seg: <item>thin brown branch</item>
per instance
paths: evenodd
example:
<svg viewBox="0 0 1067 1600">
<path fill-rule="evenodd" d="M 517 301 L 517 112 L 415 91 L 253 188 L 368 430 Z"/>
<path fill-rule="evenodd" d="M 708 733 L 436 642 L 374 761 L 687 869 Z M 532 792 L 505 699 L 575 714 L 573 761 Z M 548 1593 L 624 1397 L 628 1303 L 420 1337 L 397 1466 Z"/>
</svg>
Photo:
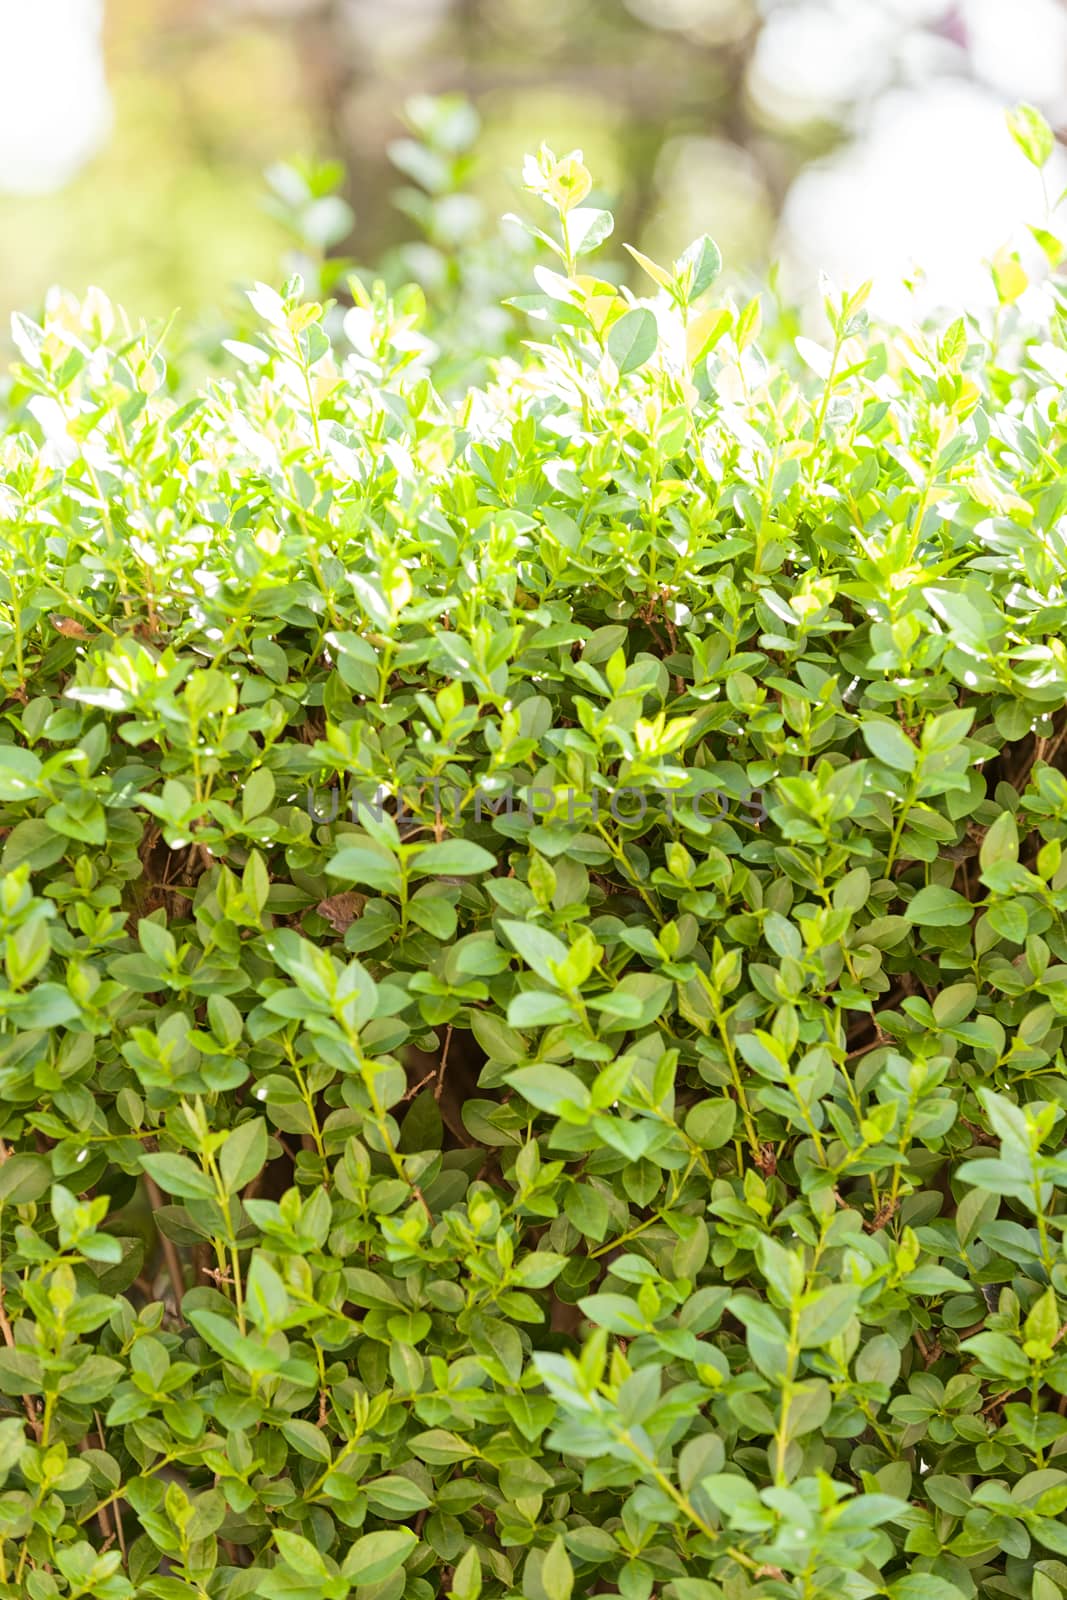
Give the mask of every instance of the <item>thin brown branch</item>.
<svg viewBox="0 0 1067 1600">
<path fill-rule="evenodd" d="M 7 1347 L 14 1348 L 15 1344 L 13 1331 L 6 1311 L 5 1300 L 5 1291 L 2 1281 L 0 1281 L 0 1332 Z M 40 1422 L 35 1403 L 31 1396 L 25 1395 L 22 1400 L 29 1424 L 37 1441 L 40 1442 L 42 1435 Z"/>
<path fill-rule="evenodd" d="M 160 1228 L 156 1229 L 168 1276 L 172 1285 L 176 1312 L 180 1315 L 182 1301 L 185 1290 L 184 1277 L 181 1260 L 174 1242 L 167 1237 Z M 161 1191 L 152 1178 L 145 1174 L 144 1181 L 146 1190 L 153 1213 L 165 1204 Z"/>
</svg>

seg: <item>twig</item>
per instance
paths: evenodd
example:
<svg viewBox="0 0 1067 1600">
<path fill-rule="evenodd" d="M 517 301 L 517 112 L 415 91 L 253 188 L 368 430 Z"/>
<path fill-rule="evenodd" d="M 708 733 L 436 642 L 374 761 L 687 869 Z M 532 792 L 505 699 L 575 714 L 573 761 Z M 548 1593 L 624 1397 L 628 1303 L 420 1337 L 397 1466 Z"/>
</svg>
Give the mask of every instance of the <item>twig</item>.
<svg viewBox="0 0 1067 1600">
<path fill-rule="evenodd" d="M 453 1028 L 450 1023 L 446 1028 L 445 1038 L 440 1059 L 436 1071 L 436 1083 L 434 1093 L 435 1100 L 439 1102 L 443 1091 L 446 1067 L 453 1034 Z"/>
<path fill-rule="evenodd" d="M 405 1104 L 415 1097 L 422 1089 L 436 1077 L 436 1068 L 428 1073 L 408 1090 L 402 1098 L 400 1104 Z"/>
<path fill-rule="evenodd" d="M 8 1348 L 15 1348 L 15 1343 L 13 1332 L 5 1307 L 5 1288 L 0 1280 L 0 1332 Z M 29 1424 L 37 1441 L 41 1442 L 42 1432 L 35 1402 L 29 1395 L 23 1395 L 23 1403 Z"/>
<path fill-rule="evenodd" d="M 127 1564 L 128 1556 L 123 1529 L 121 1512 L 122 1500 L 115 1500 L 110 1507 L 110 1513 L 115 1532 L 110 1535 L 102 1507 L 98 1515 L 100 1528 L 106 1542 L 104 1548 L 116 1538 L 122 1555 L 123 1565 Z M 105 1452 L 107 1447 L 103 1423 L 98 1412 L 95 1408 L 93 1413 L 100 1449 Z"/>
<path fill-rule="evenodd" d="M 175 1245 L 158 1226 L 157 1234 L 169 1277 L 173 1288 L 176 1312 L 180 1317 L 182 1300 L 185 1292 L 184 1276 L 180 1259 Z M 154 1180 L 145 1173 L 144 1182 L 153 1213 L 165 1204 L 161 1191 Z"/>
</svg>

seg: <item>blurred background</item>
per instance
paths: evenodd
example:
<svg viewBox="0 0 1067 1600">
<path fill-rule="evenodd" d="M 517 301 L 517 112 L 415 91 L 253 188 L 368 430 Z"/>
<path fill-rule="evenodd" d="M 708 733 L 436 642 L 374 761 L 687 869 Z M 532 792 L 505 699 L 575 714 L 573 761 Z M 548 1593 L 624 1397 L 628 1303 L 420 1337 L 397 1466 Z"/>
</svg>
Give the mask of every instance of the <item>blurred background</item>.
<svg viewBox="0 0 1067 1600">
<path fill-rule="evenodd" d="M 501 212 L 527 207 L 519 181 L 522 154 L 544 138 L 559 152 L 579 145 L 618 221 L 616 234 L 658 259 L 674 255 L 697 233 L 711 232 L 734 273 L 760 269 L 777 256 L 800 293 L 820 267 L 849 283 L 874 275 L 881 309 L 893 312 L 920 255 L 927 300 L 978 298 L 988 292 L 983 260 L 1045 210 L 1040 179 L 1005 135 L 1004 107 L 1029 99 L 1058 127 L 1067 123 L 1067 10 L 1056 0 L 346 0 L 0 0 L 0 311 L 35 308 L 54 281 L 79 293 L 96 282 L 137 315 L 209 316 L 254 277 L 276 280 L 295 236 L 360 263 L 394 261 L 431 280 L 450 244 L 478 231 L 490 243 Z M 450 100 L 446 114 L 419 96 L 465 96 L 477 118 Z M 1054 166 L 1050 201 L 1067 180 Z"/>
</svg>

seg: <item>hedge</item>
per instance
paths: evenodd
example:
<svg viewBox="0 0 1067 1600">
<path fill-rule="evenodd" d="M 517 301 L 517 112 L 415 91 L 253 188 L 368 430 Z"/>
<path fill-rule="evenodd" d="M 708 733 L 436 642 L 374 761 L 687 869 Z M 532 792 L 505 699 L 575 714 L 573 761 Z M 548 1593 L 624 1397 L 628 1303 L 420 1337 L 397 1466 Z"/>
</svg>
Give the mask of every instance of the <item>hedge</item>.
<svg viewBox="0 0 1067 1600">
<path fill-rule="evenodd" d="M 826 341 L 805 338 L 771 292 L 741 303 L 721 291 L 718 250 L 704 237 L 667 268 L 633 251 L 646 293 L 592 275 L 588 258 L 612 233 L 579 157 L 539 153 L 525 179 L 547 206 L 535 292 L 508 309 L 525 339 L 479 389 L 435 390 L 433 317 L 420 294 L 352 281 L 347 313 L 259 284 L 249 296 L 258 323 L 200 383 L 181 376 L 159 330 L 134 327 L 102 295 L 52 296 L 42 324 L 20 316 L 2 454 L 0 1168 L 0 1594 L 270 1600 L 570 1600 L 601 1593 L 629 1600 L 1058 1600 L 1067 1590 L 1067 1398 L 1063 1030 L 1067 1011 L 1067 720 L 1067 303 L 1058 277 L 1030 287 L 1017 256 L 994 262 L 998 313 L 903 330 L 867 318 L 864 290 L 825 289 Z M 1023 111 L 1014 130 L 1039 165 L 1052 139 Z"/>
</svg>

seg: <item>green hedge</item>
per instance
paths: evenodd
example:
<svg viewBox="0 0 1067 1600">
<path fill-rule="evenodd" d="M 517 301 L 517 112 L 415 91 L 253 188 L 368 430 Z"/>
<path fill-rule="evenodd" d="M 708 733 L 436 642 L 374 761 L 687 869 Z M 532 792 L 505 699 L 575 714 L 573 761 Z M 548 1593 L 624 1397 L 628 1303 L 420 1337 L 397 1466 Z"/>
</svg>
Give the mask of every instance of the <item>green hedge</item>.
<svg viewBox="0 0 1067 1600">
<path fill-rule="evenodd" d="M 1060 288 L 1029 290 L 1017 259 L 998 259 L 996 322 L 962 317 L 930 335 L 870 323 L 859 292 L 826 291 L 827 342 L 794 339 L 789 315 L 722 295 L 710 239 L 666 269 L 639 257 L 650 299 L 590 275 L 587 255 L 611 233 L 579 159 L 540 153 L 525 175 L 556 217 L 525 317 L 529 344 L 480 390 L 441 399 L 421 296 L 360 287 L 347 315 L 257 286 L 258 334 L 229 344 L 218 375 L 191 393 L 169 368 L 159 332 L 132 331 L 101 295 L 53 300 L 43 326 L 15 318 L 20 354 L 2 452 L 0 1167 L 0 1525 L 3 1595 L 297 1600 L 621 1596 L 623 1600 L 1058 1599 L 1067 1592 L 1063 1030 L 1067 1009 L 1067 782 L 1059 769 L 1067 687 L 1067 358 Z M 1016 130 L 1043 160 L 1041 125 L 1023 116 Z"/>
</svg>

